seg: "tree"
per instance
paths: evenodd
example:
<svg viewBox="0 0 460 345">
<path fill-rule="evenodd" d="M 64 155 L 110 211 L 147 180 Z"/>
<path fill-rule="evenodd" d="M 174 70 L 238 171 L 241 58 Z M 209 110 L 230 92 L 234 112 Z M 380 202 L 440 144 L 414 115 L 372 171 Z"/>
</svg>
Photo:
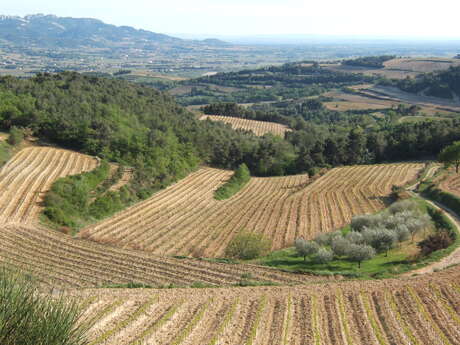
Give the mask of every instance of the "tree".
<svg viewBox="0 0 460 345">
<path fill-rule="evenodd" d="M 388 251 L 388 250 L 392 248 L 393 244 L 396 242 L 397 238 L 395 232 L 384 228 L 377 228 L 373 229 L 366 229 L 362 232 L 365 243 L 369 245 L 374 248 L 378 252 L 386 252 L 386 256 Z"/>
<path fill-rule="evenodd" d="M 331 248 L 333 252 L 336 256 L 346 256 L 348 253 L 349 248 L 351 244 L 348 240 L 342 237 L 337 237 L 332 240 L 331 244 Z"/>
<path fill-rule="evenodd" d="M 14 127 L 11 127 L 9 135 L 8 140 L 7 140 L 10 145 L 16 146 L 22 143 L 22 142 L 24 138 L 24 134 L 22 130 L 18 128 L 13 126 Z"/>
<path fill-rule="evenodd" d="M 305 262 L 307 256 L 317 253 L 319 249 L 319 245 L 316 242 L 312 241 L 307 241 L 303 238 L 299 238 L 295 240 L 295 246 L 297 253 L 299 256 L 303 256 Z"/>
<path fill-rule="evenodd" d="M 358 266 L 360 269 L 361 265 L 361 262 L 367 260 L 368 260 L 375 256 L 375 249 L 368 245 L 363 245 L 351 244 L 347 255 L 350 261 L 358 262 Z"/>
<path fill-rule="evenodd" d="M 267 255 L 271 247 L 271 241 L 266 238 L 261 234 L 257 234 L 248 232 L 241 232 L 232 239 L 227 247 L 225 251 L 225 255 L 229 257 L 243 259 L 253 259 L 263 255 Z"/>
<path fill-rule="evenodd" d="M 447 166 L 455 165 L 456 170 L 457 175 L 459 173 L 460 161 L 460 141 L 456 141 L 451 145 L 447 147 L 444 148 L 439 155 L 439 161 Z"/>
<path fill-rule="evenodd" d="M 333 258 L 333 254 L 331 250 L 324 248 L 320 248 L 316 254 L 314 258 L 314 260 L 316 263 L 323 264 L 330 262 Z"/>
</svg>

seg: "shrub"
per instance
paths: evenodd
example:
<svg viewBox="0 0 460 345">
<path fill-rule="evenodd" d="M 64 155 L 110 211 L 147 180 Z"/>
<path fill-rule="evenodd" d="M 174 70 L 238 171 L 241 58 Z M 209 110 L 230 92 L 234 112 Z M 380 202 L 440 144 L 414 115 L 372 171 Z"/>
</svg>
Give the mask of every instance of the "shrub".
<svg viewBox="0 0 460 345">
<path fill-rule="evenodd" d="M 313 241 L 307 241 L 302 238 L 300 238 L 295 240 L 295 245 L 296 251 L 299 256 L 303 256 L 305 262 L 307 256 L 317 253 L 319 249 L 319 245 L 315 242 Z"/>
<path fill-rule="evenodd" d="M 270 251 L 271 245 L 271 241 L 265 238 L 262 234 L 258 234 L 246 232 L 241 232 L 232 239 L 227 247 L 225 251 L 225 255 L 232 258 L 247 259 L 253 259 L 265 255 Z"/>
<path fill-rule="evenodd" d="M 361 265 L 361 262 L 367 260 L 368 260 L 375 256 L 375 250 L 371 246 L 364 244 L 363 245 L 351 244 L 349 250 L 347 254 L 347 256 L 351 261 L 358 262 L 358 266 L 360 269 Z"/>
<path fill-rule="evenodd" d="M 320 248 L 316 254 L 314 258 L 315 263 L 324 264 L 329 262 L 333 260 L 333 255 L 332 251 L 325 248 Z"/>
<path fill-rule="evenodd" d="M 20 345 L 24 344 L 45 345 L 80 345 L 87 344 L 85 337 L 86 326 L 77 326 L 77 322 L 81 315 L 78 304 L 65 300 L 61 297 L 55 299 L 38 293 L 36 284 L 29 278 L 1 267 L 0 272 L 0 345 Z"/>
<path fill-rule="evenodd" d="M 422 241 L 417 243 L 417 245 L 420 249 L 420 253 L 424 256 L 428 255 L 435 251 L 449 247 L 453 241 L 449 234 L 448 230 L 441 229 L 441 230 L 431 235 Z"/>
</svg>

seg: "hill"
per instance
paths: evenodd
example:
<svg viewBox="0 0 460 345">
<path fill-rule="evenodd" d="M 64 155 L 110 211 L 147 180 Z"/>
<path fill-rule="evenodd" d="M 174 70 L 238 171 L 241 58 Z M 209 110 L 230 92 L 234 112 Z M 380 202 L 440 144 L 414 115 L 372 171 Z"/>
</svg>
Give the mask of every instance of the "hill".
<svg viewBox="0 0 460 345">
<path fill-rule="evenodd" d="M 446 70 L 423 74 L 414 78 L 407 78 L 396 83 L 397 86 L 404 91 L 430 96 L 450 99 L 458 101 L 460 96 L 460 66 L 450 67 Z"/>
<path fill-rule="evenodd" d="M 87 18 L 58 17 L 53 15 L 45 15 L 37 14 L 23 17 L 9 16 L 0 16 L 0 40 L 3 45 L 7 44 L 11 46 L 31 48 L 35 47 L 52 49 L 53 48 L 96 48 L 127 49 L 133 48 L 149 50 L 174 46 L 178 48 L 186 48 L 192 44 L 196 46 L 225 45 L 222 41 L 209 39 L 205 41 L 187 41 L 177 38 L 144 30 L 138 30 L 128 26 L 118 26 L 107 24 L 97 19 Z"/>
<path fill-rule="evenodd" d="M 321 233 L 336 230 L 350 222 L 352 216 L 379 211 L 383 208 L 393 185 L 403 185 L 414 178 L 423 166 L 419 164 L 387 164 L 383 165 L 361 166 L 334 168 L 319 178 L 313 179 L 306 175 L 265 178 L 253 178 L 239 193 L 224 201 L 218 201 L 213 198 L 214 192 L 231 174 L 227 171 L 207 168 L 203 168 L 145 201 L 125 210 L 117 215 L 85 229 L 80 233 L 80 237 L 129 248 L 138 248 L 162 255 L 185 255 L 217 257 L 224 255 L 225 248 L 232 238 L 242 229 L 262 233 L 273 240 L 273 250 L 291 246 L 296 238 L 301 237 L 311 239 Z"/>
</svg>

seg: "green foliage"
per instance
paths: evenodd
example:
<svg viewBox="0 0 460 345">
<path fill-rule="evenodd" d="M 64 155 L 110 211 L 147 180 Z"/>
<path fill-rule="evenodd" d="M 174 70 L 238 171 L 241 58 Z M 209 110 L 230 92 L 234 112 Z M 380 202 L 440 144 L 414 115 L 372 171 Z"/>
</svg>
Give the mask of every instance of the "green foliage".
<svg viewBox="0 0 460 345">
<path fill-rule="evenodd" d="M 358 262 L 358 266 L 361 267 L 361 262 L 367 260 L 368 260 L 374 257 L 376 252 L 374 248 L 368 245 L 364 244 L 359 245 L 357 244 L 351 244 L 349 250 L 348 248 L 347 257 L 350 261 Z"/>
<path fill-rule="evenodd" d="M 452 193 L 449 193 L 437 188 L 435 185 L 431 184 L 424 188 L 422 194 L 429 198 L 439 202 L 452 210 L 460 216 L 460 198 Z"/>
<path fill-rule="evenodd" d="M 362 57 L 354 59 L 348 60 L 344 60 L 342 61 L 342 65 L 354 66 L 362 67 L 377 68 L 384 68 L 384 62 L 394 59 L 396 57 L 393 55 L 384 55 L 380 56 L 374 56 Z"/>
<path fill-rule="evenodd" d="M 422 74 L 413 79 L 407 78 L 396 82 L 396 85 L 401 89 L 408 92 L 416 93 L 423 92 L 430 96 L 452 99 L 454 94 L 458 96 L 460 93 L 460 66 L 455 66 L 443 71 Z"/>
<path fill-rule="evenodd" d="M 296 239 L 294 244 L 298 255 L 303 257 L 305 262 L 306 261 L 306 257 L 317 253 L 319 249 L 319 245 L 315 242 L 311 241 L 307 241 L 302 238 L 298 238 L 300 239 Z"/>
<path fill-rule="evenodd" d="M 10 130 L 8 140 L 7 139 L 8 143 L 9 144 L 13 146 L 17 146 L 21 144 L 24 139 L 24 132 L 20 129 L 14 126 L 10 128 Z"/>
<path fill-rule="evenodd" d="M 76 325 L 81 314 L 77 304 L 62 297 L 54 298 L 38 293 L 38 286 L 30 277 L 2 268 L 0 272 L 0 344 L 5 345 L 82 345 L 87 344 L 85 337 L 86 328 Z"/>
<path fill-rule="evenodd" d="M 334 253 L 330 250 L 325 248 L 320 248 L 317 252 L 314 257 L 314 261 L 317 263 L 321 264 L 325 264 L 332 261 L 334 257 Z"/>
<path fill-rule="evenodd" d="M 47 194 L 44 201 L 45 207 L 44 213 L 49 220 L 58 225 L 70 227 L 77 227 L 81 225 L 83 221 L 91 217 L 98 219 L 108 214 L 108 210 L 115 209 L 117 205 L 112 206 L 97 199 L 94 203 L 90 204 L 91 193 L 95 190 L 97 186 L 107 178 L 110 168 L 109 164 L 103 160 L 100 165 L 92 171 L 78 175 L 70 176 L 59 179 L 52 185 L 51 189 Z"/>
<path fill-rule="evenodd" d="M 2 167 L 10 157 L 11 155 L 11 146 L 5 142 L 4 141 L 0 141 L 0 167 Z"/>
<path fill-rule="evenodd" d="M 227 247 L 225 251 L 225 255 L 231 258 L 235 258 L 247 260 L 256 258 L 260 256 L 266 255 L 269 251 L 271 247 L 271 241 L 265 237 L 261 234 L 246 232 L 243 231 L 236 235 L 230 242 Z"/>
<path fill-rule="evenodd" d="M 439 161 L 447 166 L 451 166 L 451 165 L 455 166 L 456 169 L 456 173 L 459 173 L 460 159 L 460 141 L 456 141 L 451 145 L 443 149 L 439 155 Z"/>
<path fill-rule="evenodd" d="M 220 200 L 228 199 L 234 195 L 239 191 L 249 182 L 250 178 L 250 171 L 244 163 L 237 168 L 232 176 L 226 183 L 221 186 L 216 190 L 214 195 L 215 199 Z"/>
</svg>

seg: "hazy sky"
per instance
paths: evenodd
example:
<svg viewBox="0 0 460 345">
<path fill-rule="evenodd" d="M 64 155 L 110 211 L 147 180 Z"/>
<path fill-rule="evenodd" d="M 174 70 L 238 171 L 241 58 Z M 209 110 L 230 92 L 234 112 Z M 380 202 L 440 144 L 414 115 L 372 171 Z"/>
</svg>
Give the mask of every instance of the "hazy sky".
<svg viewBox="0 0 460 345">
<path fill-rule="evenodd" d="M 458 18 L 460 11 L 460 0 L 387 0 L 383 1 L 367 0 L 325 0 L 319 1 L 297 0 L 81 0 L 74 1 L 58 0 L 0 0 L 0 14 L 21 15 L 38 13 L 53 14 L 60 16 L 85 17 L 97 18 L 111 24 L 132 26 L 162 33 L 178 33 L 218 35 L 304 34 L 351 35 L 372 35 L 434 37 L 439 36 L 460 38 L 460 29 Z"/>
</svg>

